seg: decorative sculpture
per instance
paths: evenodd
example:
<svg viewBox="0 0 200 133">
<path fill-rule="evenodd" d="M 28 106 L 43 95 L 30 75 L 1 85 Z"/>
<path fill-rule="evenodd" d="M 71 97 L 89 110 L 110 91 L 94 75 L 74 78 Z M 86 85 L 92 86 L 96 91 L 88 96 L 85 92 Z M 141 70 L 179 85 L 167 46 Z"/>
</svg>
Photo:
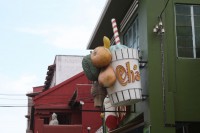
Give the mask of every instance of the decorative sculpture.
<svg viewBox="0 0 200 133">
<path fill-rule="evenodd" d="M 57 114 L 55 113 L 52 114 L 52 119 L 49 123 L 49 125 L 58 125 L 59 123 L 57 119 Z"/>
</svg>

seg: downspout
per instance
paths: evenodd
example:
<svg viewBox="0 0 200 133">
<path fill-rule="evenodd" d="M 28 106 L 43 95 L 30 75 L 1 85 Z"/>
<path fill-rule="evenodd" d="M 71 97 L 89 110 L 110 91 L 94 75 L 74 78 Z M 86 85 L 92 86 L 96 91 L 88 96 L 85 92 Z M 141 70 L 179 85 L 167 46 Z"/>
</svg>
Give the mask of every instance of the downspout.
<svg viewBox="0 0 200 133">
<path fill-rule="evenodd" d="M 162 98 L 163 106 L 163 110 L 164 122 L 164 126 L 167 127 L 175 127 L 175 125 L 170 123 L 167 123 L 167 119 L 166 106 L 166 96 L 165 81 L 165 64 L 164 57 L 165 59 L 164 52 L 165 52 L 164 47 L 164 32 L 161 32 L 160 37 L 161 57 L 161 70 L 162 74 L 161 72 L 162 82 L 162 96 L 163 100 Z"/>
<path fill-rule="evenodd" d="M 164 48 L 164 36 L 165 30 L 162 22 L 162 18 L 160 15 L 158 18 L 159 23 L 154 27 L 153 32 L 160 36 L 160 45 L 161 61 L 161 74 L 162 82 L 161 80 L 162 90 L 162 95 L 163 111 L 163 115 L 164 119 L 163 117 L 164 125 L 166 127 L 173 127 L 176 125 L 167 123 L 166 105 L 166 96 L 165 81 L 165 64 L 164 59 L 165 61 L 164 51 L 165 53 Z"/>
<path fill-rule="evenodd" d="M 163 111 L 163 115 L 164 119 L 163 117 L 164 125 L 166 127 L 175 127 L 175 124 L 167 123 L 167 119 L 166 106 L 166 96 L 165 81 L 165 71 L 164 52 L 165 52 L 164 49 L 164 35 L 165 31 L 162 21 L 162 15 L 164 12 L 169 2 L 169 0 L 167 0 L 167 3 L 166 1 L 165 5 L 158 18 L 159 23 L 154 27 L 153 32 L 160 36 L 160 44 L 161 60 L 161 72 L 162 84 L 161 82 L 162 86 L 162 95 Z"/>
<path fill-rule="evenodd" d="M 162 82 L 161 80 L 162 90 L 162 97 L 163 109 L 164 125 L 166 126 L 167 121 L 166 118 L 167 120 L 166 111 L 166 101 L 165 86 L 165 69 L 164 64 L 165 66 L 164 57 L 165 59 L 164 54 L 164 31 L 165 33 L 164 28 L 162 23 L 162 19 L 161 16 L 159 17 L 158 18 L 159 23 L 155 26 L 154 31 L 158 35 L 160 36 L 160 45 L 161 61 L 161 76 Z"/>
<path fill-rule="evenodd" d="M 173 125 L 171 124 L 167 124 L 167 120 L 166 109 L 166 94 L 165 90 L 166 92 L 165 87 L 165 69 L 164 64 L 165 66 L 164 57 L 164 35 L 165 31 L 162 23 L 162 15 L 166 8 L 168 4 L 169 0 L 166 1 L 168 2 L 166 2 L 164 7 L 160 14 L 159 19 L 159 25 L 161 30 L 160 35 L 160 41 L 161 57 L 161 69 L 162 85 L 162 92 L 163 100 L 162 98 L 163 104 L 163 109 L 164 125 L 166 127 L 168 127 L 168 125 Z"/>
<path fill-rule="evenodd" d="M 164 51 L 165 53 L 164 48 L 164 35 L 165 31 L 163 25 L 161 27 L 161 39 L 160 43 L 161 49 L 161 62 L 162 66 L 161 64 L 162 69 L 161 67 L 162 75 L 162 85 L 163 101 L 163 110 L 164 122 L 164 126 L 167 127 L 175 127 L 175 124 L 167 123 L 167 119 L 166 104 L 166 96 L 165 81 L 165 68 L 164 55 Z M 161 25 L 162 23 L 162 15 L 164 12 L 169 2 L 169 0 L 166 0 L 165 6 L 164 6 L 163 10 L 162 10 L 160 15 L 159 18 L 160 20 L 159 25 L 161 21 Z"/>
<path fill-rule="evenodd" d="M 164 123 L 165 127 L 167 122 L 166 109 L 166 101 L 165 86 L 165 71 L 164 64 L 165 66 L 164 57 L 164 40 L 163 42 L 164 38 L 164 33 L 161 33 L 160 36 L 160 48 L 161 52 L 160 50 L 161 54 L 161 71 L 162 85 L 162 95 L 163 109 Z"/>
</svg>

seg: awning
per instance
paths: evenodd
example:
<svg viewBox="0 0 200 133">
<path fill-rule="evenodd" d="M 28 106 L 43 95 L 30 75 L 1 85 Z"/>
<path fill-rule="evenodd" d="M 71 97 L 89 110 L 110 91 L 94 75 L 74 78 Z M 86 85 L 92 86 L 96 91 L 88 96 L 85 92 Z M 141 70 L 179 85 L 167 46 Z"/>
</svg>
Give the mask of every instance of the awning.
<svg viewBox="0 0 200 133">
<path fill-rule="evenodd" d="M 125 133 L 129 131 L 133 130 L 142 126 L 144 126 L 144 120 L 143 113 L 131 113 L 127 118 L 127 120 L 125 120 L 122 122 L 120 127 L 116 129 L 109 132 L 110 133 Z"/>
<path fill-rule="evenodd" d="M 42 92 L 29 92 L 31 93 L 27 93 L 26 96 L 31 97 L 33 97 L 41 93 Z"/>
<path fill-rule="evenodd" d="M 78 105 L 80 105 L 81 103 L 82 101 L 84 105 L 84 101 L 85 102 L 92 101 L 93 101 L 93 96 L 91 94 L 91 90 L 90 86 L 93 84 L 84 84 L 82 85 L 81 85 L 77 88 L 76 89 L 73 94 L 68 105 L 72 107 Z"/>
</svg>

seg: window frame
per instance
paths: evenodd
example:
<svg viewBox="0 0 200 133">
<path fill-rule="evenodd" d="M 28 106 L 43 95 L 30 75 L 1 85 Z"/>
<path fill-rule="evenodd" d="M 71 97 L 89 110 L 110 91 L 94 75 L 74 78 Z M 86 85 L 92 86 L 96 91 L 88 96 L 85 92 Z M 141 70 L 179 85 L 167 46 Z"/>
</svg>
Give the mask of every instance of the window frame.
<svg viewBox="0 0 200 133">
<path fill-rule="evenodd" d="M 123 44 L 126 46 L 130 48 L 134 48 L 136 49 L 139 50 L 139 19 L 138 19 L 138 16 L 135 17 L 134 20 L 130 23 L 130 25 L 127 26 L 127 29 L 123 32 L 123 36 L 122 37 L 123 37 Z M 134 24 L 136 27 L 135 28 L 136 30 L 135 31 L 136 31 L 135 39 L 137 39 L 135 41 L 132 40 L 133 42 L 132 42 L 133 44 L 132 45 L 133 45 L 133 47 L 130 47 L 127 45 L 127 43 L 125 43 L 125 36 L 127 36 L 128 32 L 132 29 L 132 31 L 131 31 L 132 33 L 131 34 L 132 34 L 132 37 L 134 32 L 133 31 L 134 28 L 133 27 L 134 27 Z M 131 39 L 133 39 L 133 37 Z M 133 43 L 134 41 L 135 43 Z M 136 44 L 136 46 L 134 44 Z M 129 42 L 127 41 L 128 39 L 126 41 Z"/>
<path fill-rule="evenodd" d="M 196 39 L 195 26 L 196 28 L 194 18 L 195 17 L 194 10 L 194 6 L 199 6 L 200 8 L 200 5 L 190 4 L 180 3 L 176 3 L 174 7 L 175 19 L 175 29 L 176 33 L 175 31 L 176 41 L 176 57 L 182 59 L 200 59 L 200 57 L 197 57 L 197 49 Z M 180 47 L 178 47 L 178 37 L 181 37 L 177 35 L 177 13 L 176 8 L 177 10 L 177 5 L 189 6 L 190 12 L 190 17 L 192 37 L 192 57 L 188 57 L 180 56 L 179 51 Z M 183 46 L 183 50 L 188 48 L 184 47 Z M 186 16 L 185 14 L 184 16 Z"/>
</svg>

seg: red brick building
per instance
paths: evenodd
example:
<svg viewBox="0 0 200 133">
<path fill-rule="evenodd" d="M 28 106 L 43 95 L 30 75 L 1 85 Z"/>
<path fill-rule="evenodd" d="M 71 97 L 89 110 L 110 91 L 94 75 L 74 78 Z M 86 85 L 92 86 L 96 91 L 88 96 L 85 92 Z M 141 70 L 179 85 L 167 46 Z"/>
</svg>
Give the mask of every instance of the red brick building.
<svg viewBox="0 0 200 133">
<path fill-rule="evenodd" d="M 94 107 L 93 98 L 91 94 L 91 83 L 86 77 L 83 72 L 82 72 L 53 87 L 48 89 L 44 89 L 45 91 L 32 95 L 36 93 L 30 93 L 26 96 L 33 96 L 33 103 L 30 110 L 28 120 L 29 118 L 28 128 L 30 129 L 26 130 L 33 133 L 88 133 L 88 127 L 91 128 L 90 132 L 93 133 L 97 131 L 102 125 L 102 121 L 100 115 L 100 110 Z M 55 112 L 57 114 L 57 118 L 59 122 L 59 125 L 50 126 L 49 123 L 51 119 L 51 115 Z"/>
</svg>

